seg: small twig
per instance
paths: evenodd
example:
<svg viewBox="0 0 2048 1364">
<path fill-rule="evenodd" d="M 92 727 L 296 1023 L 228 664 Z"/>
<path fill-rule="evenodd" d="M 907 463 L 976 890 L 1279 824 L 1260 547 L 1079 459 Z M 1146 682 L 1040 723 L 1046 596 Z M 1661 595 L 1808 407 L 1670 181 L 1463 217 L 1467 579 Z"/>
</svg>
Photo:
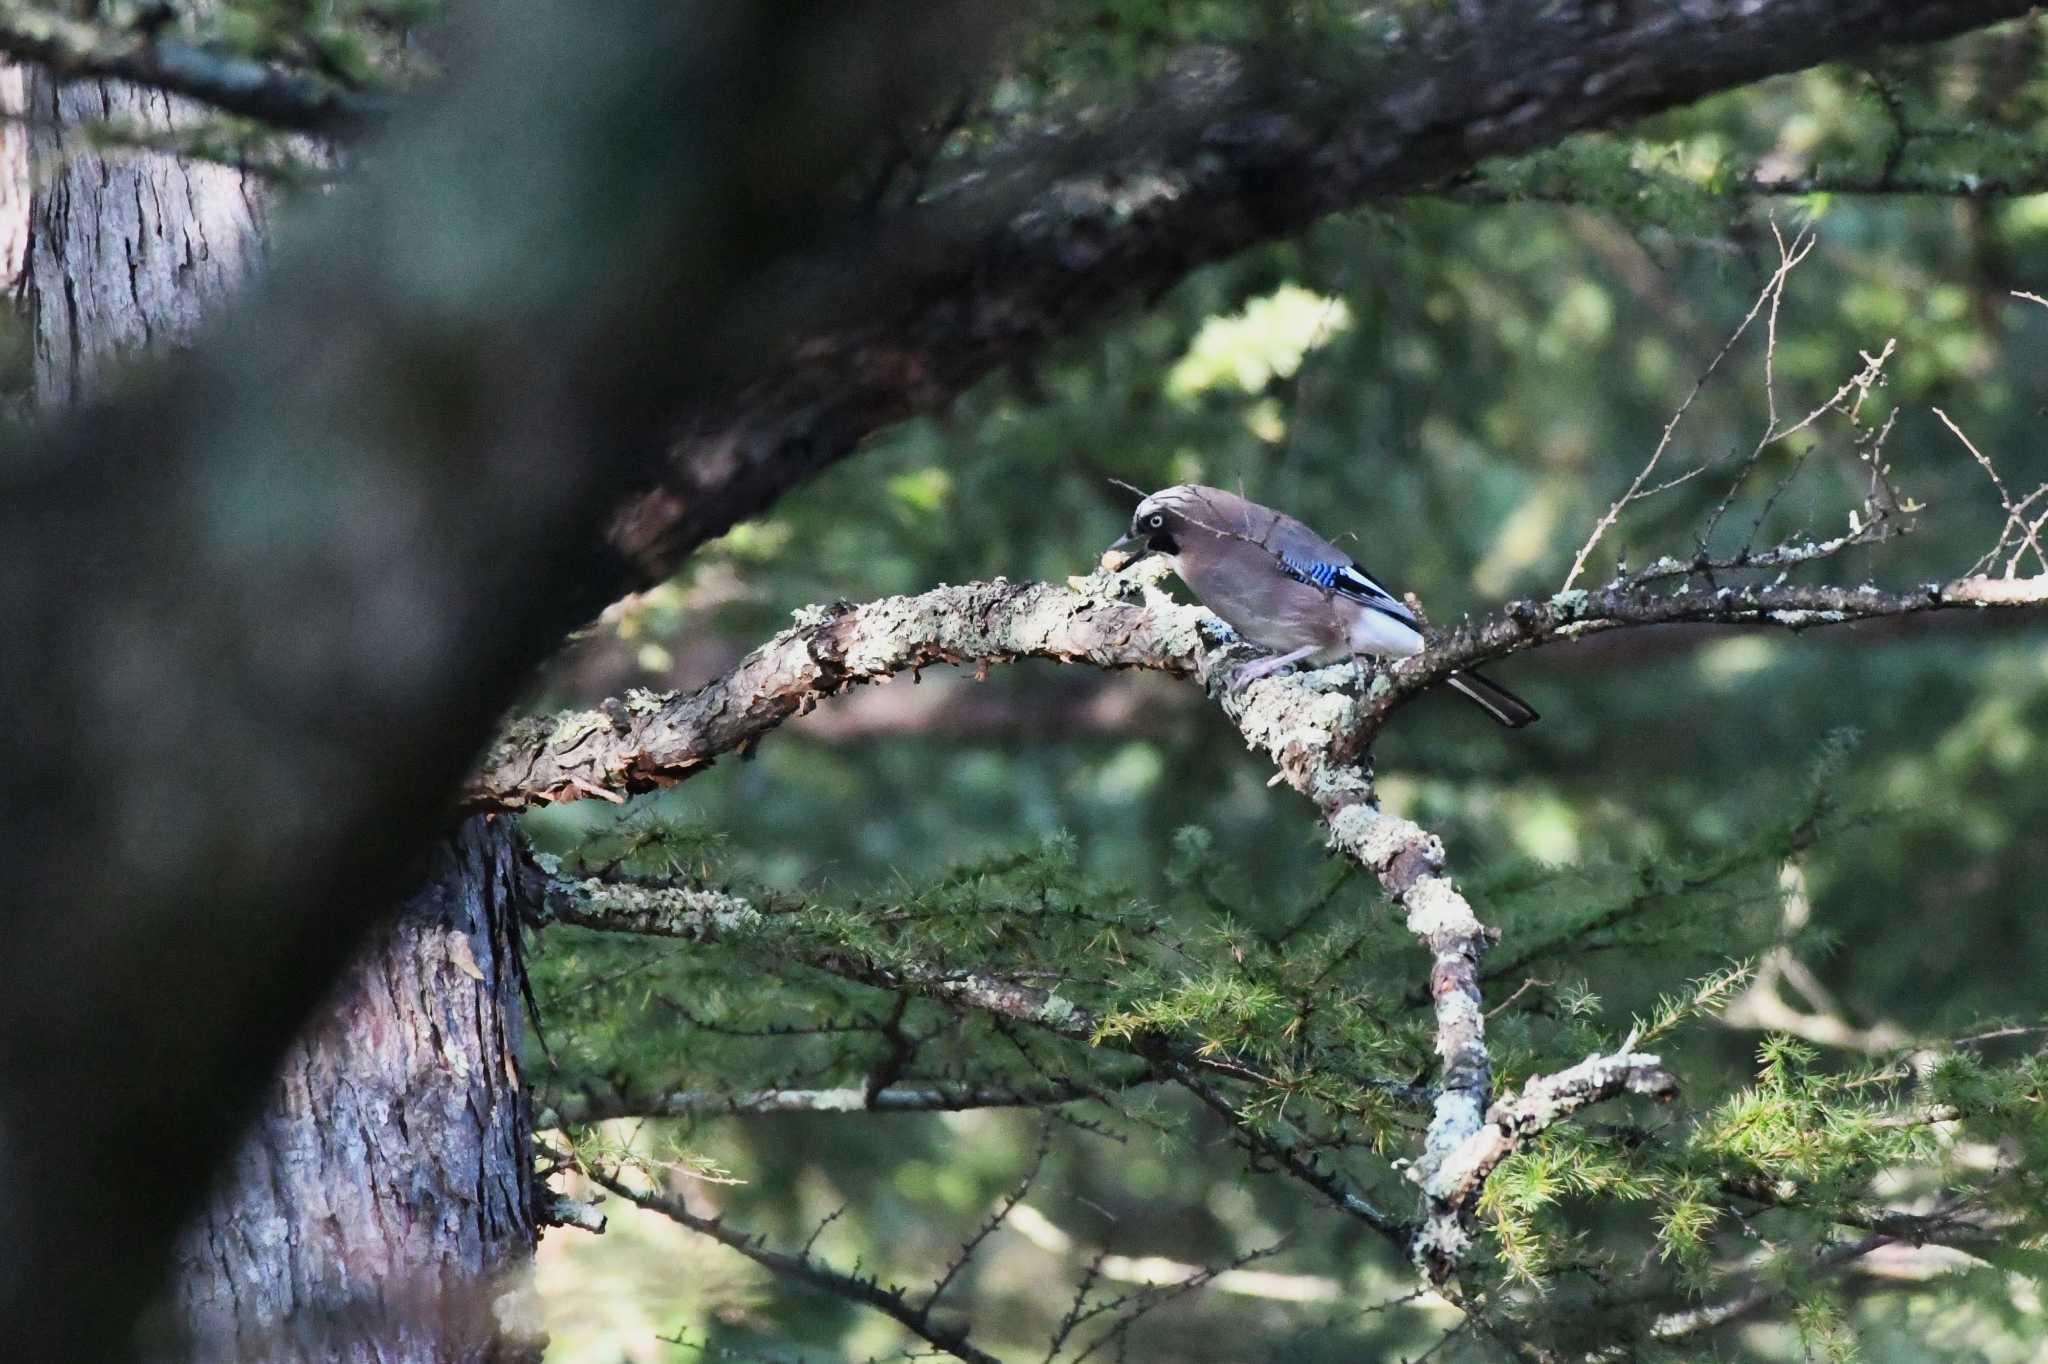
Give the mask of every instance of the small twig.
<svg viewBox="0 0 2048 1364">
<path fill-rule="evenodd" d="M 656 1212 L 737 1252 L 774 1273 L 874 1309 L 943 1352 L 969 1364 L 1002 1364 L 996 1357 L 970 1343 L 968 1327 L 940 1327 L 929 1321 L 929 1303 L 914 1306 L 899 1287 L 885 1286 L 875 1279 L 835 1269 L 805 1253 L 771 1251 L 756 1237 L 726 1226 L 722 1218 L 701 1216 L 690 1211 L 680 1199 L 637 1189 L 619 1179 L 616 1173 L 588 1163 L 582 1167 L 587 1176 L 602 1187 L 644 1209 Z"/>
<path fill-rule="evenodd" d="M 983 1243 L 1006 1222 L 1034 1185 L 1042 1169 L 1051 1144 L 1052 1126 L 1050 1122 L 1042 1122 L 1031 1166 L 1011 1193 L 1007 1195 L 962 1246 L 945 1268 L 926 1297 L 920 1311 L 926 1317 Z"/>
<path fill-rule="evenodd" d="M 1811 247 L 1810 241 L 1795 257 L 1783 255 L 1781 238 L 1781 263 L 1721 349 L 1697 379 L 1691 391 L 1667 422 L 1653 451 L 1625 492 L 1605 512 L 1575 556 L 1561 590 L 1571 590 L 1601 539 L 1616 522 L 1627 506 L 1640 498 L 1642 489 L 1668 450 L 1679 425 L 1708 383 L 1767 304 L 1771 304 L 1783 287 L 1785 277 Z"/>
<path fill-rule="evenodd" d="M 2048 497 L 2048 482 L 2024 498 L 2015 502 L 1995 466 L 1944 411 L 1938 407 L 1933 409 L 1934 414 L 1966 448 L 1991 481 L 2007 518 L 1996 543 L 1972 568 L 1972 574 L 1985 572 L 2005 549 L 2009 541 L 2014 542 L 2014 551 L 2005 564 L 2003 576 L 2009 580 L 2015 577 L 2026 551 L 2031 550 L 2044 572 L 2048 572 L 2048 552 L 2044 552 L 2039 535 L 2043 524 L 2048 522 L 2048 513 L 2030 524 L 2024 515 L 2037 499 Z"/>
</svg>

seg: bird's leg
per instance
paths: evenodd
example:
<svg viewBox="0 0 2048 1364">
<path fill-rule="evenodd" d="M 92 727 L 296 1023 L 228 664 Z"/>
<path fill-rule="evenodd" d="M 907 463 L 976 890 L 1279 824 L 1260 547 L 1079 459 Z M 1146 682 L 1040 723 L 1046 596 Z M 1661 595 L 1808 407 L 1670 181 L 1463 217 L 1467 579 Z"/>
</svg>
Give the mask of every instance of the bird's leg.
<svg viewBox="0 0 2048 1364">
<path fill-rule="evenodd" d="M 1309 645 L 1288 652 L 1253 661 L 1238 668 L 1231 677 L 1232 688 L 1239 688 L 1317 653 L 1321 646 Z"/>
</svg>

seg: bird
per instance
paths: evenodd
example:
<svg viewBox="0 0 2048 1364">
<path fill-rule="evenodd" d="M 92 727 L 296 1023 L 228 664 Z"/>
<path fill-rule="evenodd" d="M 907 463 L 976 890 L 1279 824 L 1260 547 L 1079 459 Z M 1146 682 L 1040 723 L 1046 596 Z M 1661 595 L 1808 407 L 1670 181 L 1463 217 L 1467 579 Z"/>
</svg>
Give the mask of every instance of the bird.
<svg viewBox="0 0 2048 1364">
<path fill-rule="evenodd" d="M 1104 565 L 1120 569 L 1152 554 L 1162 557 L 1199 600 L 1250 642 L 1276 652 L 1239 668 L 1231 683 L 1240 687 L 1295 663 L 1329 664 L 1357 655 L 1402 659 L 1423 652 L 1424 640 L 1416 613 L 1346 554 L 1296 518 L 1220 489 L 1188 482 L 1145 495 L 1134 512 L 1128 533 L 1104 551 Z M 1514 694 L 1469 669 L 1447 675 L 1444 682 L 1505 726 L 1518 729 L 1539 719 L 1537 712 Z"/>
</svg>

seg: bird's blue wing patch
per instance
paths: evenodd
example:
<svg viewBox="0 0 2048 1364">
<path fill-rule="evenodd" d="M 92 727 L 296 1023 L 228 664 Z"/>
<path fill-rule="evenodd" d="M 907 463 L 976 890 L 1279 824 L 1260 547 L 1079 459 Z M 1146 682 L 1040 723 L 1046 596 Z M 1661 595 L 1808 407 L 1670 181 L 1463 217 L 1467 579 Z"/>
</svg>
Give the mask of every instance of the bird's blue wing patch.
<svg viewBox="0 0 2048 1364">
<path fill-rule="evenodd" d="M 1283 552 L 1278 557 L 1284 572 L 1294 579 L 1357 602 L 1410 625 L 1418 624 L 1415 614 L 1404 603 L 1378 584 L 1356 564 L 1314 561 Z"/>
</svg>

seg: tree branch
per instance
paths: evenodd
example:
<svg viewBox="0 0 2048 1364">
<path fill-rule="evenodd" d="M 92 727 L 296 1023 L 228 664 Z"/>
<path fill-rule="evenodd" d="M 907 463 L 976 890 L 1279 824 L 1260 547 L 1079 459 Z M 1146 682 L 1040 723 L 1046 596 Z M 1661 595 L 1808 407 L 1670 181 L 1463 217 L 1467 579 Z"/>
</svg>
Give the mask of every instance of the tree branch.
<svg viewBox="0 0 2048 1364">
<path fill-rule="evenodd" d="M 1031 1085 L 976 1085 L 938 1082 L 889 1086 L 872 1092 L 862 1086 L 822 1089 L 768 1089 L 737 1093 L 682 1090 L 640 1098 L 624 1093 L 577 1092 L 554 1099 L 536 1115 L 536 1126 L 553 1127 L 619 1118 L 741 1117 L 800 1113 L 943 1112 L 990 1108 L 1051 1107 L 1100 1097 L 1096 1090 L 1073 1081 L 1060 1081 Z"/>
<path fill-rule="evenodd" d="M 989 664 L 1027 656 L 1159 670 L 1203 679 L 1249 745 L 1266 753 L 1283 780 L 1314 802 L 1332 847 L 1372 873 L 1433 957 L 1429 980 L 1442 1073 L 1422 1151 L 1409 1172 L 1423 1192 L 1423 1217 L 1410 1250 L 1436 1282 L 1453 1273 L 1469 1241 L 1469 1214 L 1487 1175 L 1523 1138 L 1576 1108 L 1624 1092 L 1664 1093 L 1670 1081 L 1651 1056 L 1598 1057 L 1530 1085 L 1519 1099 L 1489 1110 L 1490 1071 L 1478 966 L 1494 938 L 1445 872 L 1445 851 L 1435 835 L 1378 809 L 1362 755 L 1399 702 L 1460 666 L 1596 630 L 1686 621 L 1762 624 L 1790 628 L 1950 609 L 2048 605 L 2048 580 L 1967 579 L 1910 593 L 1784 585 L 1661 593 L 1629 584 L 1511 605 L 1496 616 L 1437 637 L 1426 654 L 1396 664 L 1359 693 L 1348 666 L 1225 690 L 1235 637 L 1200 609 L 1178 605 L 1149 589 L 1144 605 L 1118 599 L 1128 581 L 1097 574 L 1068 591 L 1042 584 L 972 583 L 825 613 L 777 636 L 723 677 L 686 696 L 639 694 L 624 704 L 517 727 L 493 750 L 471 790 L 472 802 L 502 805 L 640 790 L 684 778 L 836 691 L 934 662 Z M 1058 994 L 979 973 L 840 957 L 816 964 L 880 987 L 910 990 L 1093 1041 L 1096 1021 Z M 697 936 L 756 910 L 710 891 L 632 892 L 621 913 L 655 931 Z M 621 918 L 601 904 L 609 883 L 592 881 L 550 898 L 550 905 L 590 897 L 558 913 L 567 921 L 615 927 Z M 1264 1151 L 1300 1178 L 1283 1152 Z M 1372 1209 L 1379 1230 L 1394 1224 Z"/>
<path fill-rule="evenodd" d="M 1530 1079 L 1519 1095 L 1493 1103 L 1482 1125 L 1442 1160 L 1427 1187 L 1432 1199 L 1455 1211 L 1469 1211 L 1490 1173 L 1526 1140 L 1581 1109 L 1626 1093 L 1649 1096 L 1665 1102 L 1677 1096 L 1677 1082 L 1655 1054 L 1633 1052 L 1633 1036 L 1611 1055 L 1594 1054 L 1566 1070 Z"/>
<path fill-rule="evenodd" d="M 1193 607 L 1139 607 L 1101 593 L 1083 594 L 1042 584 L 996 580 L 853 606 L 842 603 L 796 612 L 799 623 L 753 651 L 726 675 L 689 694 L 632 692 L 595 710 L 514 722 L 467 782 L 466 800 L 473 807 L 509 809 L 600 794 L 623 796 L 667 786 L 703 770 L 720 754 L 745 748 L 785 720 L 806 714 L 823 698 L 940 663 L 990 665 L 1022 658 L 1040 658 L 1112 668 L 1144 668 L 1187 677 L 1197 668 L 1198 629 L 1213 618 Z"/>
<path fill-rule="evenodd" d="M 2029 12 L 2028 0 L 1694 0 L 1684 5 L 1599 6 L 1504 0 L 1483 6 L 1410 7 L 1403 38 L 1369 37 L 1347 52 L 1323 42 L 1247 56 L 1216 48 L 1187 52 L 1133 108 L 1064 119 L 1076 131 L 1056 141 L 1039 134 L 948 169 L 946 177 L 918 200 L 877 220 L 841 255 L 801 272 L 791 286 L 813 295 L 802 311 L 811 321 L 776 366 L 734 379 L 729 400 L 699 411 L 679 440 L 662 487 L 639 496 L 613 523 L 613 543 L 652 581 L 697 545 L 763 509 L 787 488 L 848 455 L 875 429 L 944 405 L 979 379 L 1169 288 L 1196 268 L 1366 203 L 1436 189 L 1493 157 L 1535 150 L 1574 132 L 1633 120 L 1733 87 L 1890 44 L 1928 43 Z M 823 298 L 819 281 L 851 278 L 850 257 L 891 263 L 867 274 L 857 297 Z"/>
<path fill-rule="evenodd" d="M 1353 1192 L 1345 1179 L 1321 1167 L 1316 1156 L 1258 1128 L 1197 1075 L 1201 1073 L 1263 1085 L 1273 1082 L 1228 1058 L 1211 1055 L 1198 1045 L 1154 1032 L 1125 1036 L 1104 1032 L 1097 1015 L 1056 993 L 987 972 L 944 968 L 917 961 L 886 961 L 832 947 L 795 956 L 805 965 L 863 985 L 920 996 L 954 1008 L 1025 1023 L 1077 1043 L 1115 1048 L 1146 1062 L 1146 1078 L 1175 1080 L 1224 1119 L 1248 1151 L 1268 1159 L 1328 1199 L 1332 1205 L 1405 1247 L 1410 1228 Z M 624 931 L 704 941 L 724 932 L 761 925 L 765 917 L 745 902 L 722 892 L 634 886 L 596 880 L 568 882 L 552 881 L 544 904 L 551 919 L 601 931 Z M 1414 1100 L 1427 1099 L 1404 1085 L 1388 1083 L 1383 1087 Z"/>
<path fill-rule="evenodd" d="M 725 1245 L 772 1272 L 879 1311 L 937 1349 L 969 1364 L 1002 1364 L 998 1359 L 968 1342 L 969 1329 L 939 1326 L 930 1321 L 930 1303 L 914 1305 L 900 1288 L 833 1268 L 805 1252 L 782 1252 L 769 1249 L 760 1238 L 727 1226 L 722 1218 L 697 1215 L 679 1199 L 637 1189 L 621 1181 L 616 1174 L 592 1165 L 578 1164 L 578 1168 L 598 1185 L 643 1209 L 653 1211 Z"/>
<path fill-rule="evenodd" d="M 144 31 L 117 32 L 50 12 L 10 3 L 0 10 L 0 52 L 18 61 L 38 64 L 66 78 L 113 78 L 187 97 L 226 113 L 252 119 L 275 128 L 334 137 L 360 133 L 386 121 L 399 107 L 399 99 L 385 94 L 347 90 L 325 79 Z"/>
</svg>

